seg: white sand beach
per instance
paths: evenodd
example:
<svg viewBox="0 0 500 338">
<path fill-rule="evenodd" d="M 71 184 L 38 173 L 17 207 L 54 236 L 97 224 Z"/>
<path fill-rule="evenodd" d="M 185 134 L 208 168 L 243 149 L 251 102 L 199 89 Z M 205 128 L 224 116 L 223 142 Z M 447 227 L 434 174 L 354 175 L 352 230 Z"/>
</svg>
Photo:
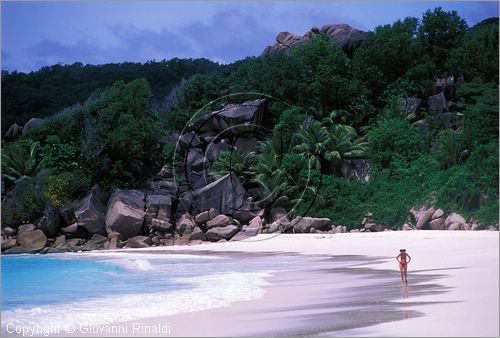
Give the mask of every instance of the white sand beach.
<svg viewBox="0 0 500 338">
<path fill-rule="evenodd" d="M 287 252 L 332 256 L 359 255 L 380 259 L 375 261 L 371 260 L 355 268 L 367 268 L 375 272 L 380 271 L 382 276 L 390 275 L 391 281 L 400 283 L 398 265 L 395 258 L 401 248 L 406 248 L 412 259 L 409 265 L 409 297 L 391 301 L 406 311 L 417 311 L 424 315 L 379 323 L 373 321 L 374 325 L 351 325 L 344 330 L 330 333 L 326 330 L 318 330 L 322 335 L 367 336 L 499 336 L 499 231 L 395 231 L 379 233 L 313 234 L 260 235 L 240 242 L 212 243 L 190 246 L 179 246 L 139 249 L 143 251 L 175 251 L 182 250 L 195 252 L 208 250 L 215 252 Z M 286 313 L 277 314 L 272 321 L 264 321 L 258 314 L 262 309 L 275 307 L 280 304 L 307 306 L 307 302 L 320 299 L 336 304 L 335 280 L 328 281 L 328 275 L 312 273 L 308 278 L 299 275 L 288 279 L 286 275 L 277 276 L 262 299 L 237 303 L 225 308 L 151 319 L 150 323 L 159 322 L 170 323 L 172 329 L 171 336 L 189 336 L 248 335 L 278 332 L 279 325 L 286 325 Z M 434 276 L 433 282 L 447 292 L 412 293 L 426 275 Z M 353 270 L 345 280 L 352 282 L 352 286 L 362 289 L 368 280 Z M 382 294 L 387 285 L 381 282 L 377 290 Z M 378 300 L 372 295 L 366 294 L 366 302 Z M 318 316 L 318 326 L 329 319 Z M 369 283 L 377 285 L 378 281 L 375 276 Z M 299 325 L 296 333 L 301 333 Z"/>
</svg>

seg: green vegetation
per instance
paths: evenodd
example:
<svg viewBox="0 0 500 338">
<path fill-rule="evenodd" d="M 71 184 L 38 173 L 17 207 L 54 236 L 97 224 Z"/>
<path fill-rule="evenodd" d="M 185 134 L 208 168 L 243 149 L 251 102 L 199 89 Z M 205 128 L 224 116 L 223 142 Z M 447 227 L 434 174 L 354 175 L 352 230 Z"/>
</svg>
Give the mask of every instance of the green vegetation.
<svg viewBox="0 0 500 338">
<path fill-rule="evenodd" d="M 288 207 L 294 207 L 300 213 L 331 218 L 335 224 L 358 226 L 366 212 L 374 213 L 375 221 L 398 227 L 408 220 L 408 210 L 419 204 L 432 204 L 449 212 L 458 212 L 483 224 L 498 223 L 498 19 L 489 19 L 469 29 L 457 13 L 437 9 L 426 11 L 421 19 L 409 18 L 376 28 L 350 57 L 323 35 L 285 55 L 281 54 L 260 58 L 248 58 L 223 67 L 217 66 L 206 60 L 172 60 L 159 63 L 94 66 L 52 66 L 31 74 L 2 74 L 2 84 L 7 90 L 2 101 L 4 122 L 17 114 L 23 118 L 47 116 L 75 102 L 82 102 L 48 118 L 43 126 L 6 145 L 2 151 L 2 168 L 8 193 L 2 205 L 2 224 L 17 226 L 23 220 L 39 216 L 47 204 L 62 207 L 81 196 L 93 183 L 100 183 L 108 192 L 115 187 L 139 187 L 158 172 L 161 165 L 174 163 L 181 159 L 174 145 L 158 146 L 160 138 L 182 129 L 194 113 L 208 105 L 212 111 L 225 104 L 247 100 L 249 95 L 227 95 L 238 93 L 260 93 L 272 98 L 266 117 L 270 134 L 251 154 L 237 151 L 222 153 L 211 169 L 212 173 L 223 174 L 232 170 L 248 188 L 260 187 L 270 203 L 281 196 L 288 196 Z M 454 92 L 458 122 L 452 127 L 434 122 L 437 112 L 426 112 L 425 102 L 436 79 L 451 76 L 465 79 Z M 421 119 L 426 118 L 428 129 L 419 129 L 414 123 L 418 117 L 404 112 L 397 101 L 402 97 L 419 97 L 424 103 Z M 369 181 L 354 179 L 344 170 L 349 161 L 361 159 L 370 163 Z M 188 78 L 168 107 L 161 111 L 152 104 L 182 80 Z M 56 89 L 65 84 L 67 90 L 59 98 Z M 65 72 L 69 75 L 65 81 L 55 80 Z M 31 95 L 39 87 L 44 89 Z"/>
<path fill-rule="evenodd" d="M 45 118 L 78 102 L 83 103 L 96 89 L 108 86 L 119 80 L 128 82 L 138 78 L 146 78 L 152 89 L 153 101 L 158 108 L 167 108 L 171 104 L 168 100 L 168 94 L 182 82 L 195 74 L 203 74 L 215 71 L 220 67 L 216 64 L 206 59 L 173 59 L 168 61 L 164 60 L 159 62 L 151 61 L 144 64 L 136 63 L 107 64 L 103 65 L 84 65 L 80 63 L 75 63 L 71 65 L 55 65 L 42 68 L 38 71 L 27 74 L 16 72 L 2 72 L 2 100 L 1 104 L 2 112 L 2 136 L 12 123 L 17 123 L 22 125 L 32 117 Z"/>
</svg>

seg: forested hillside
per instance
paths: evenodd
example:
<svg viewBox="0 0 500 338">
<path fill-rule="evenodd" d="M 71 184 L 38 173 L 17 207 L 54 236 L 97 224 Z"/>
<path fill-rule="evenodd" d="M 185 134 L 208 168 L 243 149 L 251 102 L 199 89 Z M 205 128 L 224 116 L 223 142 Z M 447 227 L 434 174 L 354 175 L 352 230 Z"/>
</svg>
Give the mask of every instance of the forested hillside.
<svg viewBox="0 0 500 338">
<path fill-rule="evenodd" d="M 47 117 L 77 102 L 83 103 L 45 121 L 44 125 L 7 144 L 2 150 L 2 167 L 7 195 L 2 204 L 2 226 L 18 227 L 23 220 L 34 221 L 42 216 L 48 205 L 61 209 L 72 208 L 94 183 L 99 183 L 109 195 L 114 188 L 146 188 L 148 182 L 158 180 L 161 167 L 174 170 L 177 180 L 183 181 L 182 164 L 192 160 L 165 139 L 184 129 L 193 115 L 218 110 L 225 104 L 267 98 L 266 122 L 267 134 L 260 139 L 254 151 L 240 149 L 221 153 L 209 170 L 209 175 L 222 175 L 230 171 L 235 173 L 246 188 L 255 189 L 282 201 L 282 206 L 297 213 L 330 218 L 332 222 L 352 228 L 360 224 L 367 212 L 373 213 L 376 221 L 397 229 L 409 221 L 408 210 L 418 205 L 433 205 L 449 212 L 458 212 L 482 226 L 498 224 L 498 18 L 488 19 L 471 28 L 455 13 L 437 8 L 426 12 L 419 18 L 411 18 L 375 28 L 349 57 L 340 46 L 320 32 L 309 42 L 287 53 L 248 58 L 225 66 L 218 66 L 206 60 L 174 60 L 157 63 L 92 66 L 51 66 L 30 74 L 2 74 L 2 131 L 13 122 L 23 123 L 32 117 Z M 158 101 L 183 79 L 188 79 L 162 115 L 151 107 L 153 100 Z"/>
<path fill-rule="evenodd" d="M 167 61 L 163 60 L 159 62 L 152 61 L 144 64 L 127 62 L 119 64 L 87 65 L 80 63 L 75 63 L 71 65 L 56 65 L 44 67 L 37 71 L 28 74 L 17 72 L 3 72 L 1 81 L 2 87 L 2 136 L 12 123 L 22 125 L 33 117 L 40 118 L 47 117 L 71 105 L 84 102 L 94 90 L 110 85 L 117 81 L 129 81 L 139 78 L 146 78 L 150 84 L 155 108 L 159 109 L 169 106 L 168 94 L 176 87 L 193 75 L 211 73 L 219 68 L 217 64 L 205 59 L 174 59 Z"/>
</svg>

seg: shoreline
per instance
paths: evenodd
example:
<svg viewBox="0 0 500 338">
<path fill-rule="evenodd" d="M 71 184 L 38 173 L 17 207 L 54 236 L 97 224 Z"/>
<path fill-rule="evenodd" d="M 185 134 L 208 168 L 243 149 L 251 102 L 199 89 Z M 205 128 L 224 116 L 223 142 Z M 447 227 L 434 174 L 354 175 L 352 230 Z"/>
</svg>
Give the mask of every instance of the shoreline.
<svg viewBox="0 0 500 338">
<path fill-rule="evenodd" d="M 280 271 L 269 277 L 270 285 L 265 286 L 265 295 L 258 299 L 234 302 L 224 307 L 112 324 L 130 326 L 134 323 L 150 327 L 168 324 L 169 332 L 135 332 L 127 331 L 126 335 L 141 336 L 272 336 L 334 335 L 339 336 L 482 336 L 498 336 L 499 284 L 498 232 L 405 231 L 397 232 L 342 234 L 301 234 L 273 236 L 260 235 L 248 241 L 213 243 L 194 246 L 175 246 L 93 252 L 97 254 L 119 253 L 125 255 L 129 253 L 167 254 L 171 253 L 227 255 L 231 257 L 269 255 L 301 255 L 335 261 L 352 261 L 348 266 L 309 270 Z M 409 297 L 406 298 L 395 259 L 398 250 L 405 247 L 413 259 L 409 266 Z M 81 336 L 102 336 L 102 333 L 78 335 Z M 85 256 L 93 253 L 79 253 Z"/>
<path fill-rule="evenodd" d="M 436 282 L 448 291 L 443 293 L 413 296 L 410 294 L 409 302 L 402 300 L 396 301 L 410 306 L 416 306 L 424 316 L 406 319 L 402 321 L 379 323 L 363 328 L 348 329 L 344 334 L 352 336 L 499 336 L 499 231 L 431 231 L 408 231 L 373 233 L 351 233 L 330 235 L 326 234 L 260 235 L 250 241 L 215 243 L 193 246 L 138 249 L 125 249 L 120 251 L 147 252 L 153 251 L 164 252 L 186 250 L 194 253 L 202 251 L 223 252 L 231 251 L 251 253 L 260 252 L 281 252 L 331 256 L 358 255 L 369 257 L 379 257 L 387 259 L 360 265 L 371 269 L 394 271 L 400 282 L 398 267 L 395 260 L 400 248 L 406 248 L 413 259 L 409 266 L 409 284 L 412 289 L 414 275 L 425 276 L 438 275 Z"/>
<path fill-rule="evenodd" d="M 152 336 L 297 336 L 306 336 L 326 334 L 337 335 L 348 330 L 367 327 L 375 324 L 395 321 L 422 316 L 417 308 L 409 308 L 410 304 L 398 303 L 408 292 L 413 295 L 429 295 L 447 292 L 440 285 L 433 282 L 439 275 L 425 276 L 411 275 L 414 283 L 410 290 L 402 288 L 399 275 L 390 270 L 377 270 L 361 266 L 386 259 L 354 256 L 342 256 L 332 257 L 317 255 L 312 260 L 332 260 L 332 267 L 310 268 L 288 271 L 278 271 L 266 278 L 268 285 L 264 286 L 265 294 L 257 299 L 233 302 L 227 306 L 171 315 L 120 322 L 92 327 L 95 334 L 74 334 L 70 336 L 95 336 L 112 328 L 128 335 L 141 337 Z M 227 257 L 242 257 L 243 253 L 220 252 Z M 284 254 L 274 254 L 278 260 Z M 120 336 L 120 334 L 110 334 L 109 336 Z M 207 254 L 220 254 L 212 252 Z"/>
</svg>

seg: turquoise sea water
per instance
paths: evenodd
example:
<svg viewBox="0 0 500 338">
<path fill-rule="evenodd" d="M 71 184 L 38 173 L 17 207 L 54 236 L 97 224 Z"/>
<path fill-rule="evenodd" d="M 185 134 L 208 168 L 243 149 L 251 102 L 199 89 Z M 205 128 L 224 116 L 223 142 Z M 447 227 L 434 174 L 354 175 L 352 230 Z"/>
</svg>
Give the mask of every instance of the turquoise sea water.
<svg viewBox="0 0 500 338">
<path fill-rule="evenodd" d="M 2 332 L 8 323 L 19 325 L 67 325 L 71 323 L 78 325 L 98 325 L 207 309 L 217 307 L 226 306 L 235 301 L 249 300 L 262 297 L 265 292 L 264 287 L 268 282 L 266 278 L 278 271 L 325 267 L 331 263 L 322 259 L 288 255 L 273 255 L 265 256 L 239 255 L 235 256 L 213 255 L 161 254 L 116 252 L 112 253 L 97 253 L 2 256 Z"/>
</svg>

